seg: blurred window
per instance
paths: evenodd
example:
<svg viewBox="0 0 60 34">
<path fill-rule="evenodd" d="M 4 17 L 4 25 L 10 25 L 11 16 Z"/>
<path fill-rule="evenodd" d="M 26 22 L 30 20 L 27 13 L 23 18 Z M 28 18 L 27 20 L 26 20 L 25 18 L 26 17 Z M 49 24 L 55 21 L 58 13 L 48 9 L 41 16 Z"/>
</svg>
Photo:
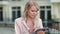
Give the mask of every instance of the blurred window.
<svg viewBox="0 0 60 34">
<path fill-rule="evenodd" d="M 40 18 L 41 18 L 43 22 L 43 26 L 45 27 L 49 27 L 51 23 L 49 23 L 51 19 L 51 6 L 40 6 Z M 49 24 L 49 25 L 48 26 L 48 24 Z"/>
<path fill-rule="evenodd" d="M 3 7 L 0 7 L 0 21 L 3 21 Z"/>
<path fill-rule="evenodd" d="M 46 20 L 51 20 L 51 6 L 40 6 L 40 17 L 43 21 Z"/>
<path fill-rule="evenodd" d="M 13 21 L 17 18 L 21 17 L 21 7 L 12 7 L 12 21 Z"/>
</svg>

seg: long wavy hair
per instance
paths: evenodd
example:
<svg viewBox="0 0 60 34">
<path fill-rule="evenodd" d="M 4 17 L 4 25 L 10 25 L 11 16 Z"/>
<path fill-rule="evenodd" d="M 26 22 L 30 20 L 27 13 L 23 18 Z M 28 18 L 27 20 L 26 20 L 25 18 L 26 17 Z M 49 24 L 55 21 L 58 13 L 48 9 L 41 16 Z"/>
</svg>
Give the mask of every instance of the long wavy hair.
<svg viewBox="0 0 60 34">
<path fill-rule="evenodd" d="M 35 1 L 28 1 L 25 6 L 25 10 L 24 11 L 23 16 L 26 21 L 27 17 L 28 14 L 26 13 L 28 13 L 30 8 L 33 6 L 35 6 L 38 12 L 39 8 L 39 6 L 37 2 Z M 37 17 L 38 16 L 36 16 L 33 21 L 36 23 L 37 21 L 38 23 Z"/>
</svg>

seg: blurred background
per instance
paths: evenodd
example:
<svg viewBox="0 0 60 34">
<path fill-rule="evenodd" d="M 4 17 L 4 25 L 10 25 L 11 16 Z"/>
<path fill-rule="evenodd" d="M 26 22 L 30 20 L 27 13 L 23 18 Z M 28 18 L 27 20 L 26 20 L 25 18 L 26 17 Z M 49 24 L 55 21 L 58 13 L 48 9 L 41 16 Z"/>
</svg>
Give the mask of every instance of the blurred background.
<svg viewBox="0 0 60 34">
<path fill-rule="evenodd" d="M 0 0 L 0 34 L 14 34 L 14 22 L 15 24 L 14 20 L 17 18 L 21 17 L 23 14 L 24 9 L 25 5 L 28 0 Z M 60 0 L 36 0 L 36 1 L 39 5 L 40 10 L 39 11 L 38 18 L 39 16 L 42 20 L 44 28 L 45 27 L 46 27 L 48 32 L 45 34 L 60 34 Z"/>
</svg>

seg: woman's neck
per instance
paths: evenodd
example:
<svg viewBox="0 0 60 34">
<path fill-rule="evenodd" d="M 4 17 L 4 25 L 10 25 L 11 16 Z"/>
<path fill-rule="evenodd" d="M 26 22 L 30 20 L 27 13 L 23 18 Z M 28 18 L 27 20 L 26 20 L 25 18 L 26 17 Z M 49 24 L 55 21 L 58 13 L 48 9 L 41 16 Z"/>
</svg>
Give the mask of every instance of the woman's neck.
<svg viewBox="0 0 60 34">
<path fill-rule="evenodd" d="M 27 20 L 32 21 L 32 18 L 28 17 L 27 16 Z"/>
<path fill-rule="evenodd" d="M 28 16 L 27 19 L 28 20 L 32 21 L 34 19 Z"/>
</svg>

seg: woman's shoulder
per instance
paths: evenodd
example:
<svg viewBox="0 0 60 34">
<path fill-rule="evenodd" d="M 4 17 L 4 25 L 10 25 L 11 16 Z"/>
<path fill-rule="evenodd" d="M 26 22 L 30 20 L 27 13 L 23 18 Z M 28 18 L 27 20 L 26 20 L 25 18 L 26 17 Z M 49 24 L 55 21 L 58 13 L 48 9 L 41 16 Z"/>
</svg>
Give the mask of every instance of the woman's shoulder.
<svg viewBox="0 0 60 34">
<path fill-rule="evenodd" d="M 39 18 L 37 19 L 40 21 L 43 19 Z"/>
<path fill-rule="evenodd" d="M 15 21 L 21 21 L 22 19 L 22 17 L 18 17 L 20 18 L 15 19 Z"/>
</svg>

